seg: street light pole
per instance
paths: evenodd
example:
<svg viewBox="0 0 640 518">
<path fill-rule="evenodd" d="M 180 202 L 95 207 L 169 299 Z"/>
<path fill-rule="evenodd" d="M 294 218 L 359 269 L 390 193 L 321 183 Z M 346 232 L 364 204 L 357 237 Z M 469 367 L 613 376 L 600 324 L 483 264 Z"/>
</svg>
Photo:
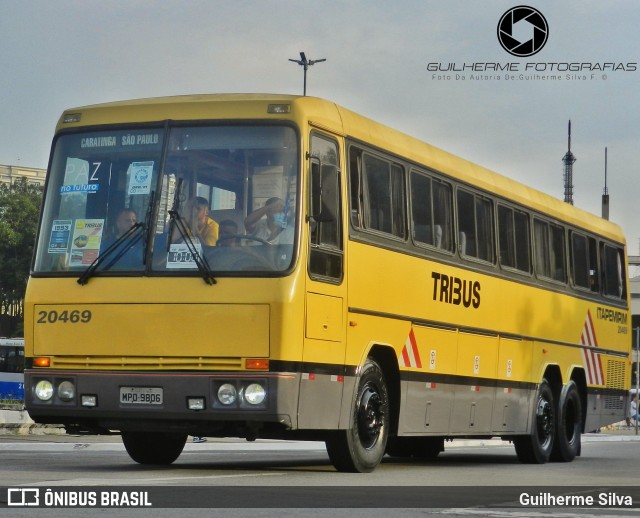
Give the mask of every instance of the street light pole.
<svg viewBox="0 0 640 518">
<path fill-rule="evenodd" d="M 288 60 L 294 62 L 299 65 L 303 66 L 304 72 L 304 78 L 303 95 L 306 96 L 307 72 L 308 68 L 313 65 L 317 63 L 326 61 L 325 58 L 314 60 L 308 60 L 304 52 L 300 52 L 300 60 L 292 59 Z"/>
</svg>

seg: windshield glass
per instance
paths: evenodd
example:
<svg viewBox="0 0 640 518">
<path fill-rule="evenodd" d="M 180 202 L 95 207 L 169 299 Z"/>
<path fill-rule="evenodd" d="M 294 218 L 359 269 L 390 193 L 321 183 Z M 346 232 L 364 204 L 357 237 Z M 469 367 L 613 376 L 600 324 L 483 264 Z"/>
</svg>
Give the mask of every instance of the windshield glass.
<svg viewBox="0 0 640 518">
<path fill-rule="evenodd" d="M 297 147 L 295 130 L 285 126 L 220 125 L 109 131 L 62 135 L 56 140 L 49 177 L 35 261 L 35 273 L 70 272 L 94 275 L 144 274 L 203 275 L 203 269 L 217 275 L 285 271 L 291 264 L 295 239 L 297 196 Z"/>
</svg>

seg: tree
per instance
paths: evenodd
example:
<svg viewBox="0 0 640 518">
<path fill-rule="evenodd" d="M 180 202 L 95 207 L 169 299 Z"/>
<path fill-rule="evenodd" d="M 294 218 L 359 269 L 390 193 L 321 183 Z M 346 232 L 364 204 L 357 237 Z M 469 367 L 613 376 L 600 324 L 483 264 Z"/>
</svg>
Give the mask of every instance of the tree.
<svg viewBox="0 0 640 518">
<path fill-rule="evenodd" d="M 0 184 L 0 335 L 7 336 L 21 336 L 23 329 L 23 303 L 32 257 L 42 196 L 42 190 L 40 186 L 28 183 L 26 178 L 22 178 L 11 184 Z"/>
</svg>

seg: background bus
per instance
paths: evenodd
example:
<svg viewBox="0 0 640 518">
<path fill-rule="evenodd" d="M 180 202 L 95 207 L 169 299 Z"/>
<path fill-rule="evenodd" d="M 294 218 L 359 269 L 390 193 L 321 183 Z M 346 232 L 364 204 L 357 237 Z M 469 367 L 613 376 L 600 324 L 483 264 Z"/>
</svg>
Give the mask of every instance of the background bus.
<svg viewBox="0 0 640 518">
<path fill-rule="evenodd" d="M 24 339 L 20 338 L 9 339 L 7 338 L 0 338 L 0 403 L 13 405 L 17 403 L 22 403 L 24 399 Z"/>
<path fill-rule="evenodd" d="M 449 438 L 498 436 L 513 442 L 522 462 L 571 461 L 580 451 L 581 432 L 623 419 L 630 377 L 630 344 L 625 240 L 618 226 L 323 100 L 309 97 L 266 95 L 204 95 L 119 102 L 67 110 L 59 121 L 53 144 L 33 267 L 25 300 L 27 410 L 36 422 L 64 424 L 70 431 L 100 433 L 120 430 L 126 449 L 135 462 L 166 465 L 179 457 L 188 435 L 325 440 L 333 464 L 342 471 L 372 471 L 384 456 L 435 457 Z"/>
</svg>

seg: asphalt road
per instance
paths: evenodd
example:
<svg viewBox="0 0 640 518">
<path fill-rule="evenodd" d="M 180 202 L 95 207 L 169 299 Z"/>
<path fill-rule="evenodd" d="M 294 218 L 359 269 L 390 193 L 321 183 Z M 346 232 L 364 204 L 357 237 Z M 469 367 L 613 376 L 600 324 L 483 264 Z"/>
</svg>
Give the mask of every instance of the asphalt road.
<svg viewBox="0 0 640 518">
<path fill-rule="evenodd" d="M 70 516 L 141 516 L 198 516 L 196 507 L 207 508 L 206 516 L 299 516 L 302 508 L 306 516 L 386 516 L 399 513 L 403 516 L 541 516 L 550 512 L 535 505 L 521 505 L 520 495 L 593 495 L 597 504 L 599 498 L 606 498 L 607 506 L 591 505 L 573 513 L 565 507 L 557 516 L 613 516 L 640 515 L 638 486 L 640 459 L 640 439 L 631 429 L 614 433 L 584 434 L 582 456 L 573 462 L 529 466 L 518 463 L 512 445 L 498 440 L 463 440 L 447 443 L 445 451 L 437 459 L 429 461 L 408 461 L 386 457 L 376 471 L 370 474 L 337 473 L 331 465 L 322 443 L 267 441 L 210 440 L 199 444 L 189 442 L 178 460 L 169 467 L 142 466 L 131 461 L 118 437 L 40 435 L 0 436 L 0 504 L 7 501 L 2 491 L 28 488 L 39 491 L 41 504 L 47 489 L 66 494 L 58 503 L 69 504 L 68 493 L 87 495 L 108 492 L 119 498 L 138 498 L 138 493 L 147 493 L 147 501 L 154 509 L 133 509 L 130 502 L 116 500 L 117 508 L 102 509 L 99 500 L 92 509 L 57 509 Z M 30 509 L 12 506 L 10 516 L 38 516 L 53 509 Z"/>
</svg>

